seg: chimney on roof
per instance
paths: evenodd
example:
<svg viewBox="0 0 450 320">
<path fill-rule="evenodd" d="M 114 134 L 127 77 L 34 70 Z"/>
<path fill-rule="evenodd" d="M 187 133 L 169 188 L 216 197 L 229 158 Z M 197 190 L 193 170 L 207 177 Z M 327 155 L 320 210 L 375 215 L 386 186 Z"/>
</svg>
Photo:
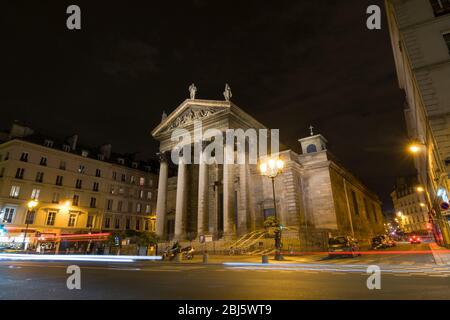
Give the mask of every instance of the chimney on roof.
<svg viewBox="0 0 450 320">
<path fill-rule="evenodd" d="M 110 144 L 105 144 L 100 147 L 100 152 L 103 156 L 105 160 L 110 159 L 112 150 L 112 145 Z"/>
<path fill-rule="evenodd" d="M 67 142 L 70 146 L 72 151 L 76 150 L 78 139 L 78 135 L 76 134 L 72 136 L 67 139 Z"/>
<path fill-rule="evenodd" d="M 14 122 L 11 127 L 9 137 L 10 135 L 10 139 L 18 137 L 18 138 L 22 138 L 33 134 L 34 132 L 31 128 L 18 124 L 20 123 Z"/>
</svg>

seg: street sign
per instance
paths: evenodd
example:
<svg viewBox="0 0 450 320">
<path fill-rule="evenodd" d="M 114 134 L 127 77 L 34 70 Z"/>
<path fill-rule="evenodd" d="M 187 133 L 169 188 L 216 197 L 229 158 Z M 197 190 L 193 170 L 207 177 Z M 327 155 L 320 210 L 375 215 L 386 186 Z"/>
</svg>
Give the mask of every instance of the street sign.
<svg viewBox="0 0 450 320">
<path fill-rule="evenodd" d="M 212 242 L 213 240 L 213 239 L 212 235 L 200 235 L 199 238 L 199 242 L 201 243 Z"/>
</svg>

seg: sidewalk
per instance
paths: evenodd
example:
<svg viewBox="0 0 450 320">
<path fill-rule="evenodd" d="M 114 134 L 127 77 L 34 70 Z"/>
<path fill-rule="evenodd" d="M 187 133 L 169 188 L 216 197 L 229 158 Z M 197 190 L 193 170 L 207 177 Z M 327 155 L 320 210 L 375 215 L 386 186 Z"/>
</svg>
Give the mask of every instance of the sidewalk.
<svg viewBox="0 0 450 320">
<path fill-rule="evenodd" d="M 208 264 L 238 263 L 262 263 L 262 256 L 238 255 L 214 255 L 210 254 L 208 257 Z M 269 255 L 269 263 L 274 264 L 281 264 L 304 263 L 312 263 L 317 262 L 326 257 L 328 255 L 320 254 L 309 254 L 311 255 L 293 256 L 284 256 L 284 261 L 275 261 L 273 255 Z M 196 254 L 192 260 L 181 260 L 182 263 L 203 263 L 203 254 Z"/>
<path fill-rule="evenodd" d="M 450 250 L 439 246 L 434 242 L 429 244 L 431 250 L 433 254 L 434 259 L 437 265 L 450 265 Z"/>
</svg>

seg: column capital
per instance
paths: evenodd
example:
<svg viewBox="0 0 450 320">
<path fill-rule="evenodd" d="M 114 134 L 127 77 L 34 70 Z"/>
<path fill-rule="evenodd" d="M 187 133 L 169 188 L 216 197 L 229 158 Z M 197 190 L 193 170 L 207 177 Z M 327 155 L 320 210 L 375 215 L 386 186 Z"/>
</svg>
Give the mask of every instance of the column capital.
<svg viewBox="0 0 450 320">
<path fill-rule="evenodd" d="M 168 161 L 168 157 L 166 153 L 164 152 L 160 152 L 156 153 L 156 154 L 158 158 L 159 162 L 166 162 Z"/>
</svg>

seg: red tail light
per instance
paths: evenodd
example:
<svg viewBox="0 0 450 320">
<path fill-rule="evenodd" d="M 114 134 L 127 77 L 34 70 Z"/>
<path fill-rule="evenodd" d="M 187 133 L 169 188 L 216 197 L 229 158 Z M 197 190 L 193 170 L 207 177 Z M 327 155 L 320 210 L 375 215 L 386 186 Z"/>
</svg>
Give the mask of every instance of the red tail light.
<svg viewBox="0 0 450 320">
<path fill-rule="evenodd" d="M 412 238 L 410 238 L 409 241 L 412 241 Z"/>
</svg>

